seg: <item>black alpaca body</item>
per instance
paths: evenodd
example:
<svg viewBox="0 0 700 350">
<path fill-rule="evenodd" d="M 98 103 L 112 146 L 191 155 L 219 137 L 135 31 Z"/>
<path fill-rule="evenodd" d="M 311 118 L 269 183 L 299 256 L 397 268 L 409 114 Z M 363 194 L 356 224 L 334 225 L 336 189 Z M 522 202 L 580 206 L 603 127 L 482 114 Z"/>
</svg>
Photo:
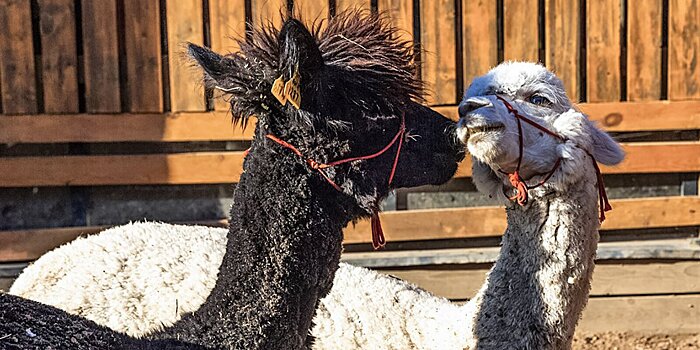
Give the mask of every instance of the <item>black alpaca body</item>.
<svg viewBox="0 0 700 350">
<path fill-rule="evenodd" d="M 463 155 L 453 136 L 454 122 L 411 100 L 421 98 L 421 83 L 416 80 L 410 42 L 397 41 L 396 30 L 380 17 L 363 17 L 356 13 L 336 15 L 319 37 L 314 37 L 298 20 L 287 20 L 280 31 L 270 29 L 252 33 L 253 40 L 239 43 L 243 52 L 223 57 L 204 48 L 190 45 L 190 54 L 204 70 L 206 85 L 228 92 L 235 120 L 243 120 L 255 114 L 258 118 L 254 141 L 234 197 L 226 251 L 215 287 L 201 309 L 185 316 L 173 326 L 141 340 L 128 337 L 51 307 L 15 297 L 0 296 L 0 349 L 17 345 L 21 348 L 121 349 L 184 348 L 292 350 L 307 348 L 312 341 L 308 334 L 318 300 L 330 290 L 342 247 L 342 229 L 351 221 L 370 216 L 392 188 L 444 183 L 452 177 Z M 371 160 L 351 162 L 324 171 L 340 188 L 334 188 L 301 157 L 265 137 L 272 134 L 294 145 L 307 157 L 323 163 L 375 153 L 389 143 L 400 128 L 403 115 L 408 134 L 399 153 L 398 146 Z M 271 83 L 281 75 L 287 82 L 297 71 L 300 77 L 301 104 L 299 109 L 279 103 L 270 93 Z M 396 153 L 400 155 L 391 187 L 389 178 Z M 44 338 L 27 336 L 26 329 L 30 329 Z"/>
<path fill-rule="evenodd" d="M 298 349 L 303 347 L 318 300 L 330 290 L 341 252 L 342 230 L 351 219 L 358 217 L 361 213 L 352 199 L 338 192 L 316 173 L 312 173 L 302 161 L 288 150 L 272 143 L 269 148 L 255 147 L 248 157 L 245 171 L 235 192 L 227 248 L 216 285 L 201 308 L 161 333 L 153 334 L 155 338 L 170 337 L 205 344 L 237 349 Z M 236 338 L 238 334 L 257 335 Z"/>
<path fill-rule="evenodd" d="M 174 350 L 195 349 L 210 349 L 194 344 L 172 340 L 149 340 L 135 339 L 102 326 L 83 318 L 69 314 L 57 308 L 8 294 L 0 293 L 0 350 L 36 350 L 59 349 L 84 350 L 105 349 L 143 350 L 170 349 Z"/>
</svg>

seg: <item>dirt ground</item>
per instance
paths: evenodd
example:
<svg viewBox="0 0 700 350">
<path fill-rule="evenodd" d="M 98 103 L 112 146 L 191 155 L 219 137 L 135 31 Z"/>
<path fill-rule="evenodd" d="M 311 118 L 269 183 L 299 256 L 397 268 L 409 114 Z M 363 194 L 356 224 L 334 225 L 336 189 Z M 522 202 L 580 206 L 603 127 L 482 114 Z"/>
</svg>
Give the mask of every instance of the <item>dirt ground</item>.
<svg viewBox="0 0 700 350">
<path fill-rule="evenodd" d="M 573 350 L 700 350 L 700 334 L 660 335 L 655 335 L 636 333 L 596 333 L 594 334 L 579 334 L 574 338 L 573 345 Z"/>
</svg>

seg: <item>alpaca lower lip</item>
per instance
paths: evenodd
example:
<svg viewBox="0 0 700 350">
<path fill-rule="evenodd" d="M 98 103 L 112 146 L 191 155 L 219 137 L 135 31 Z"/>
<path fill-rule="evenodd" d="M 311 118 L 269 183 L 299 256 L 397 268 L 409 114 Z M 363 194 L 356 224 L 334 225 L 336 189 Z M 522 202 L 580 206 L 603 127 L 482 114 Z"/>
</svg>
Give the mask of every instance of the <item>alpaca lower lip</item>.
<svg viewBox="0 0 700 350">
<path fill-rule="evenodd" d="M 491 125 L 469 126 L 468 128 L 469 134 L 472 135 L 480 133 L 495 132 L 500 131 L 504 129 L 504 125 L 500 124 L 493 124 L 495 125 Z"/>
</svg>

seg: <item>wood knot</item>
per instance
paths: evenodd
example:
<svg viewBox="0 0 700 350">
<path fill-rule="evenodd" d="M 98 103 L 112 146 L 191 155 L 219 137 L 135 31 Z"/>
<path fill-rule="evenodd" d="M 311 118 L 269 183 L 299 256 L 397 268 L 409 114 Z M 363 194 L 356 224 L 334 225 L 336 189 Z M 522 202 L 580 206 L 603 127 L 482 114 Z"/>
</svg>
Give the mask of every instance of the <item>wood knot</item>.
<svg viewBox="0 0 700 350">
<path fill-rule="evenodd" d="M 620 113 L 611 113 L 607 115 L 606 115 L 603 121 L 604 126 L 609 127 L 614 127 L 620 125 L 623 120 L 623 115 Z"/>
</svg>

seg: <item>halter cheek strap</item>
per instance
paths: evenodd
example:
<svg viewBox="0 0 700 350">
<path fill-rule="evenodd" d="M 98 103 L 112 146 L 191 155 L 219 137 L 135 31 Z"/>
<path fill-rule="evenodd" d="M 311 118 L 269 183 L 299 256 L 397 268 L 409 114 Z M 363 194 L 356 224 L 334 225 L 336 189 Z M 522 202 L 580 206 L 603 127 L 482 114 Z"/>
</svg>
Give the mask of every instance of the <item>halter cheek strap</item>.
<svg viewBox="0 0 700 350">
<path fill-rule="evenodd" d="M 388 180 L 388 185 L 392 184 L 398 163 L 403 141 L 405 137 L 405 113 L 402 113 L 400 127 L 393 139 L 384 147 L 380 150 L 372 154 L 338 160 L 328 163 L 321 163 L 311 158 L 305 157 L 301 151 L 291 144 L 271 134 L 266 135 L 267 138 L 290 150 L 299 157 L 303 158 L 309 167 L 315 170 L 334 188 L 341 193 L 342 191 L 341 187 L 326 174 L 325 169 L 343 164 L 352 162 L 372 159 L 380 156 L 388 151 L 393 145 L 398 143 L 396 153 Z M 375 250 L 383 248 L 386 243 L 379 216 L 378 203 L 372 213 L 371 219 L 372 235 L 372 245 Z"/>
<path fill-rule="evenodd" d="M 507 101 L 502 96 L 495 96 L 503 103 L 506 108 L 516 119 L 518 129 L 519 145 L 519 155 L 516 169 L 513 173 L 509 173 L 499 170 L 502 173 L 508 176 L 509 181 L 516 191 L 516 195 L 508 199 L 515 201 L 523 207 L 527 202 L 528 198 L 528 190 L 536 188 L 541 186 L 548 181 L 561 164 L 561 158 L 557 159 L 552 169 L 548 173 L 534 175 L 537 176 L 545 175 L 544 179 L 534 185 L 528 185 L 520 175 L 520 169 L 522 161 L 524 144 L 523 140 L 522 125 L 521 120 L 551 136 L 563 142 L 567 142 L 567 139 L 553 132 L 521 114 Z M 585 152 L 589 155 L 592 160 L 596 174 L 599 197 L 599 221 L 602 223 L 605 219 L 605 212 L 613 209 L 608 200 L 601 172 L 596 160 L 590 152 L 584 149 Z"/>
</svg>

